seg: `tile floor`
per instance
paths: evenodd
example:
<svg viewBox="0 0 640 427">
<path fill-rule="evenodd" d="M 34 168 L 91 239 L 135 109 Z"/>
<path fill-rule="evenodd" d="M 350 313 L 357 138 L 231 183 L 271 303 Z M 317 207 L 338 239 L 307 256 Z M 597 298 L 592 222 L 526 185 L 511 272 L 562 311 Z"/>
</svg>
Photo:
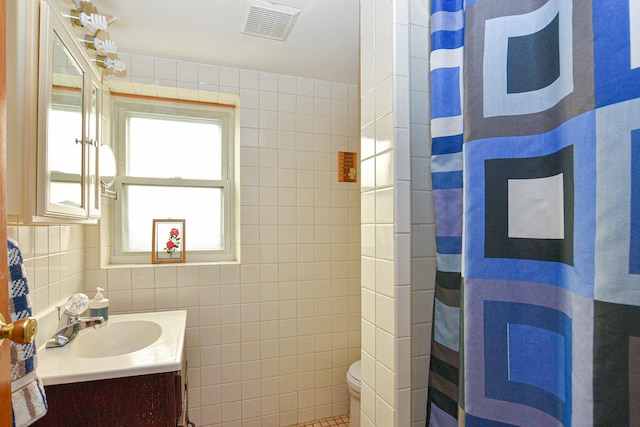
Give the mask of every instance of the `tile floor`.
<svg viewBox="0 0 640 427">
<path fill-rule="evenodd" d="M 298 424 L 298 425 L 294 427 L 349 427 L 349 415 L 341 415 L 343 416 L 338 416 L 330 418 L 319 420 L 314 421 L 302 424 Z"/>
</svg>

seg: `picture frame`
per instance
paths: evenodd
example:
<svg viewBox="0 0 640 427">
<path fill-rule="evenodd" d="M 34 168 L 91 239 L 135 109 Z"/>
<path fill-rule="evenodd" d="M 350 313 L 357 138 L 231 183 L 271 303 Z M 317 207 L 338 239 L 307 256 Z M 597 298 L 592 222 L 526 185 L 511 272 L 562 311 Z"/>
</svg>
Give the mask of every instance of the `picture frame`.
<svg viewBox="0 0 640 427">
<path fill-rule="evenodd" d="M 153 219 L 152 240 L 152 264 L 177 263 L 182 263 L 186 262 L 185 234 L 185 219 Z"/>
</svg>

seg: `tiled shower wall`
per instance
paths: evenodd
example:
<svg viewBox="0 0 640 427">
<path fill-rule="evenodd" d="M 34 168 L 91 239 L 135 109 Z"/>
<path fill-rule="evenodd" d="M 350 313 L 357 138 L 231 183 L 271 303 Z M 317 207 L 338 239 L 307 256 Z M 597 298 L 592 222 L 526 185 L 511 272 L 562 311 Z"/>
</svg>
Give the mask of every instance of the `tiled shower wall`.
<svg viewBox="0 0 640 427">
<path fill-rule="evenodd" d="M 162 96 L 179 96 L 183 91 L 223 92 L 222 99 L 239 99 L 239 176 L 238 198 L 241 263 L 158 266 L 104 266 L 109 246 L 110 200 L 104 199 L 105 217 L 99 226 L 13 226 L 13 234 L 33 247 L 26 261 L 32 270 L 35 312 L 40 312 L 64 300 L 71 293 L 82 289 L 92 296 L 96 286 L 104 287 L 114 313 L 180 309 L 188 310 L 187 348 L 190 393 L 189 416 L 199 426 L 285 426 L 347 413 L 349 397 L 344 378 L 349 365 L 360 357 L 360 183 L 337 183 L 337 151 L 360 152 L 358 86 L 339 83 L 177 61 L 120 54 L 128 63 L 128 76 L 124 79 L 110 77 L 110 83 L 117 91 Z"/>
<path fill-rule="evenodd" d="M 362 193 L 362 426 L 424 426 L 426 414 L 426 397 L 435 270 L 435 239 L 429 167 L 430 150 L 428 122 L 428 51 L 429 41 L 428 18 L 428 0 L 379 0 L 361 2 L 361 75 Z"/>
<path fill-rule="evenodd" d="M 430 169 L 431 146 L 430 139 L 430 112 L 429 63 L 430 41 L 430 0 L 410 0 L 410 15 L 409 36 L 410 44 L 411 124 L 411 172 L 412 250 L 412 291 L 411 295 L 412 313 L 411 325 L 412 389 L 412 427 L 421 427 L 425 426 L 428 373 L 433 313 L 436 265 L 435 252 L 435 230 Z"/>
<path fill-rule="evenodd" d="M 396 30 L 403 31 L 398 22 L 398 4 L 394 1 L 361 1 L 361 62 L 362 208 L 362 427 L 408 425 L 410 418 L 410 400 L 407 395 L 410 386 L 409 353 L 409 291 L 410 278 L 408 240 L 410 221 L 408 174 L 410 170 L 408 159 L 409 138 L 406 130 L 398 127 L 399 121 L 405 119 L 408 126 L 408 99 L 399 86 L 407 80 L 406 75 L 397 75 L 397 68 L 409 59 L 395 56 L 396 50 Z M 399 109 L 407 113 L 399 118 Z"/>
</svg>

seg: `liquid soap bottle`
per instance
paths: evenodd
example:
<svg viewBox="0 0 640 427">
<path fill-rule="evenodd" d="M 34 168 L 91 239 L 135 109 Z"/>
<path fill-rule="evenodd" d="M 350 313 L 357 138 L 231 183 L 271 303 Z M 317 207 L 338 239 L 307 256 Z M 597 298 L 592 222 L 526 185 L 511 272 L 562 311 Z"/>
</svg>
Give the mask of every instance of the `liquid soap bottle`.
<svg viewBox="0 0 640 427">
<path fill-rule="evenodd" d="M 97 292 L 94 298 L 89 303 L 89 316 L 94 317 L 103 316 L 105 323 L 108 319 L 109 300 L 103 296 L 102 292 L 104 289 L 97 286 Z"/>
</svg>

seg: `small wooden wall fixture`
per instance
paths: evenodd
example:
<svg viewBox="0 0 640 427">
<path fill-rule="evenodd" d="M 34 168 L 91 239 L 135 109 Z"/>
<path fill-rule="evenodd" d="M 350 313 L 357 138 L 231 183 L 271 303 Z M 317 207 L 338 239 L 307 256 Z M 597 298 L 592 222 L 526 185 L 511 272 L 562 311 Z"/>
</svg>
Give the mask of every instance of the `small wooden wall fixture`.
<svg viewBox="0 0 640 427">
<path fill-rule="evenodd" d="M 357 182 L 357 153 L 353 152 L 348 152 L 338 151 L 338 182 Z"/>
</svg>

